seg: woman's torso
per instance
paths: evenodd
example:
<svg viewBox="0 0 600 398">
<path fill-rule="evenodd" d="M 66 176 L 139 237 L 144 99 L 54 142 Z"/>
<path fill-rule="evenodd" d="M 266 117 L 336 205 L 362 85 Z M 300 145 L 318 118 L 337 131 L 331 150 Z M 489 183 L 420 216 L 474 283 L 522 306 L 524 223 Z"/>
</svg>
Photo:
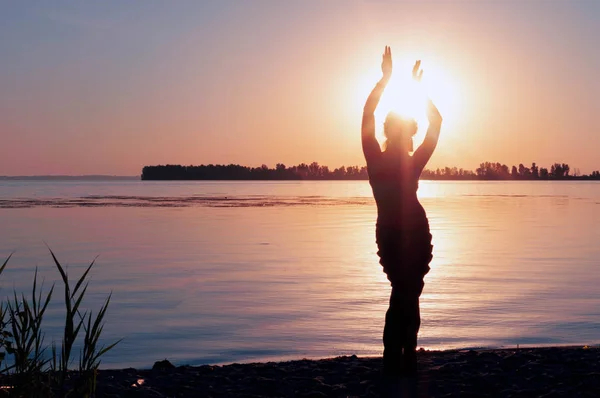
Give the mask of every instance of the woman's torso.
<svg viewBox="0 0 600 398">
<path fill-rule="evenodd" d="M 375 161 L 368 165 L 369 181 L 372 188 L 378 211 L 377 227 L 386 227 L 399 228 L 403 230 L 429 229 L 426 214 L 417 197 L 418 183 L 421 170 L 417 170 L 413 165 L 413 157 L 409 155 L 396 156 L 390 153 L 383 152 Z"/>
</svg>

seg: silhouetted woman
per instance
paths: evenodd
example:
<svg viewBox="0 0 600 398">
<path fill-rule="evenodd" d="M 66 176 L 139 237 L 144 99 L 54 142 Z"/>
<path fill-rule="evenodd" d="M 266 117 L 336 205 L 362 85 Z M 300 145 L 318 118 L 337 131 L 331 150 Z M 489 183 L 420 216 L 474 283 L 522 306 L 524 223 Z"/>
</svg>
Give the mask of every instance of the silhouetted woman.
<svg viewBox="0 0 600 398">
<path fill-rule="evenodd" d="M 416 120 L 403 118 L 391 112 L 387 115 L 384 125 L 385 143 L 383 152 L 375 136 L 375 123 L 374 112 L 392 73 L 391 48 L 386 47 L 382 63 L 383 76 L 372 91 L 365 104 L 362 122 L 362 145 L 367 164 L 369 179 L 377 206 L 378 214 L 376 228 L 376 238 L 380 262 L 392 287 L 383 336 L 384 350 L 383 358 L 385 374 L 392 375 L 417 373 L 416 351 L 418 330 L 420 326 L 419 298 L 424 286 L 423 278 L 428 273 L 432 254 L 431 236 L 427 216 L 417 197 L 418 181 L 421 173 L 437 145 L 442 119 L 436 107 L 428 100 L 428 112 L 429 127 L 424 141 L 414 153 L 412 139 L 417 131 Z M 413 77 L 419 81 L 422 73 L 418 73 L 421 61 L 417 61 L 413 70 Z"/>
</svg>

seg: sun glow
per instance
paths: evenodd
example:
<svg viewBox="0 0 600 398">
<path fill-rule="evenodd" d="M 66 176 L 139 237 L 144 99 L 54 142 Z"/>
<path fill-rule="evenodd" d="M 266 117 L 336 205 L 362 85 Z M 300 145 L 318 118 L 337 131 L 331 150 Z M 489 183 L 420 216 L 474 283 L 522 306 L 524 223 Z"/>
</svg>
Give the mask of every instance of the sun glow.
<svg viewBox="0 0 600 398">
<path fill-rule="evenodd" d="M 453 126 L 460 117 L 461 97 L 454 79 L 443 71 L 435 62 L 422 59 L 423 78 L 421 82 L 414 81 L 411 76 L 411 71 L 415 60 L 406 58 L 399 60 L 394 59 L 394 71 L 391 79 L 382 96 L 375 114 L 377 126 L 377 135 L 379 139 L 383 139 L 383 122 L 388 112 L 393 111 L 403 116 L 414 118 L 420 127 L 415 138 L 415 144 L 418 145 L 424 137 L 428 126 L 428 121 L 426 112 L 427 106 L 427 99 L 430 98 L 438 108 L 444 120 L 443 124 L 444 132 L 451 131 Z M 360 89 L 360 98 L 362 105 L 372 89 L 381 76 L 381 70 L 374 68 L 363 77 Z"/>
</svg>

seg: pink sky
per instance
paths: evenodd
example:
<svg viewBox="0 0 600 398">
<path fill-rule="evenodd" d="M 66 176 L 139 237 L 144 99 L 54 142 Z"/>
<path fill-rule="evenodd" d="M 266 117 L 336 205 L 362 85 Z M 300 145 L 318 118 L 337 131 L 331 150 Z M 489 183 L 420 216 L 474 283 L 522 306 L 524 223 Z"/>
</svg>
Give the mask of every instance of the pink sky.
<svg viewBox="0 0 600 398">
<path fill-rule="evenodd" d="M 381 53 L 385 45 L 391 45 L 396 67 L 394 77 L 409 73 L 413 58 L 422 58 L 426 77 L 440 98 L 439 106 L 445 120 L 438 149 L 428 167 L 456 166 L 473 169 L 482 161 L 497 161 L 509 164 L 566 162 L 586 173 L 600 168 L 596 153 L 600 143 L 596 117 L 600 112 L 599 53 L 595 41 L 600 32 L 594 17 L 600 10 L 595 2 L 502 2 L 412 2 L 335 1 L 327 2 L 226 2 L 217 4 L 198 2 L 165 3 L 159 2 L 76 4 L 70 6 L 14 5 L 0 16 L 0 52 L 3 58 L 0 73 L 0 131 L 2 146 L 0 175 L 63 174 L 98 174 L 137 175 L 144 165 L 234 163 L 251 166 L 318 162 L 333 167 L 364 164 L 359 140 L 361 111 L 367 93 L 378 78 Z"/>
</svg>

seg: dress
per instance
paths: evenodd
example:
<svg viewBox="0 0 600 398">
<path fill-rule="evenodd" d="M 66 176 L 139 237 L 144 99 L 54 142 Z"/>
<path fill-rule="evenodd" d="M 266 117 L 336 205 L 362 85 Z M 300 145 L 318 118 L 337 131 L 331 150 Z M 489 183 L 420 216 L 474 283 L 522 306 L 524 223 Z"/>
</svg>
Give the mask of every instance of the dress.
<svg viewBox="0 0 600 398">
<path fill-rule="evenodd" d="M 414 158 L 407 154 L 381 152 L 378 156 L 371 158 L 367 165 L 369 174 L 369 180 L 377 204 L 378 214 L 376 230 L 376 238 L 380 262 L 392 287 L 389 308 L 387 312 L 383 338 L 384 346 L 384 370 L 391 372 L 403 371 L 416 371 L 416 358 L 417 336 L 420 325 L 419 299 L 424 286 L 423 278 L 430 271 L 429 264 L 432 258 L 432 239 L 426 214 L 417 197 L 418 181 L 422 169 L 413 165 Z"/>
</svg>

